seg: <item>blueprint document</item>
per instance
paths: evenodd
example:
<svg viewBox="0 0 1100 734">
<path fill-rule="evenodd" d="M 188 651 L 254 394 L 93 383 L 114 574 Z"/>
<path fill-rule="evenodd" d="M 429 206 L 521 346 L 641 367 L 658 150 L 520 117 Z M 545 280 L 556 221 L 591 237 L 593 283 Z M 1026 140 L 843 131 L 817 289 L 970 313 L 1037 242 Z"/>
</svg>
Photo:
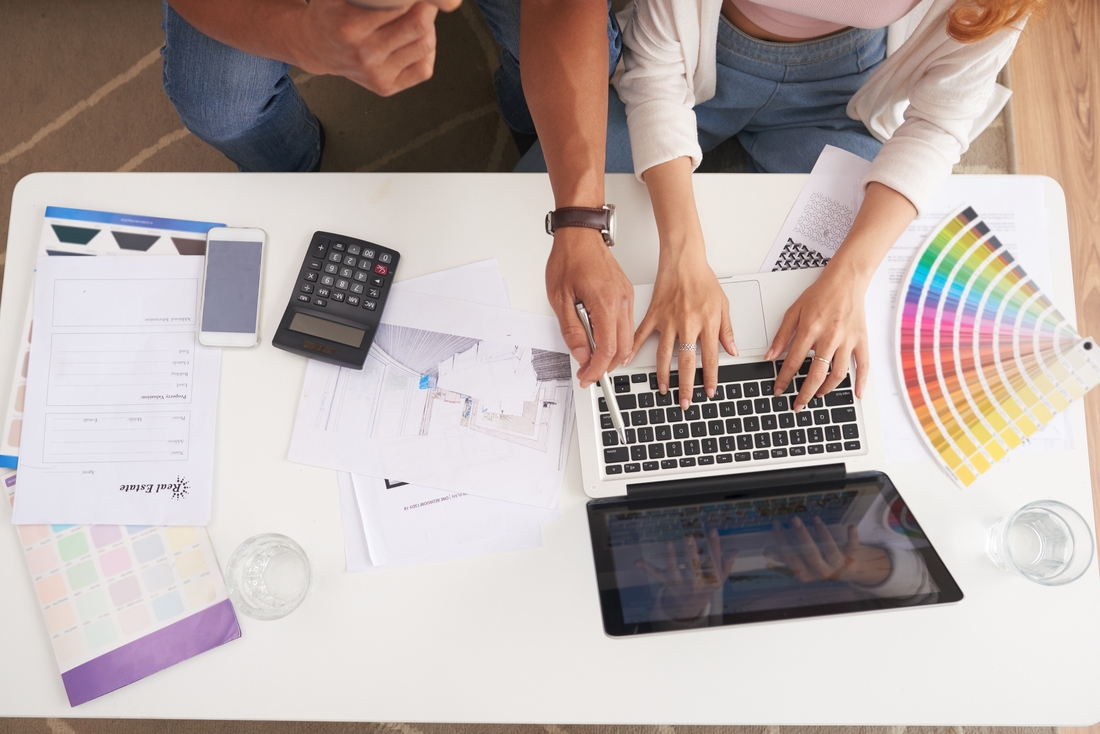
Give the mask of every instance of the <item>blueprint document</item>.
<svg viewBox="0 0 1100 734">
<path fill-rule="evenodd" d="M 459 492 L 548 508 L 557 507 L 566 462 L 573 415 L 569 360 L 554 318 L 393 289 L 363 370 L 324 369 L 312 362 L 307 372 L 289 454 L 291 460 L 364 475 L 394 479 L 450 492 Z M 471 395 L 455 388 L 478 391 Z"/>
<path fill-rule="evenodd" d="M 12 518 L 16 524 L 205 525 L 210 516 L 216 410 L 221 351 L 198 345 L 197 319 L 203 263 L 202 256 L 136 257 L 40 257 L 37 265 L 34 320 L 20 454 L 20 490 Z"/>
</svg>

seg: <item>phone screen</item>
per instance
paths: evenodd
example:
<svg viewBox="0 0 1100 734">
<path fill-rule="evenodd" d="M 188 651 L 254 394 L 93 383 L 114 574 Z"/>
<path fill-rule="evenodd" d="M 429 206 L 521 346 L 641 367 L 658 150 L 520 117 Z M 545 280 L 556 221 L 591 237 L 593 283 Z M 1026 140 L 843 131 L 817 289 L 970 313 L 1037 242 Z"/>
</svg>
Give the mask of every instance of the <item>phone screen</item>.
<svg viewBox="0 0 1100 734">
<path fill-rule="evenodd" d="M 210 240 L 208 244 L 201 332 L 255 333 L 257 328 L 257 310 L 259 294 L 262 250 L 263 242 Z"/>
</svg>

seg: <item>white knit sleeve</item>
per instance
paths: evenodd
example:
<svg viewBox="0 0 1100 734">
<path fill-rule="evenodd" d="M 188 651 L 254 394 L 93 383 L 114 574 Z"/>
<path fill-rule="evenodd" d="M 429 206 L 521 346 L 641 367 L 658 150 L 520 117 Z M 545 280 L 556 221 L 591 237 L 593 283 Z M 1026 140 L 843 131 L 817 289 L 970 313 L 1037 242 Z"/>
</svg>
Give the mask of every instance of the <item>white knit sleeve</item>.
<svg viewBox="0 0 1100 734">
<path fill-rule="evenodd" d="M 919 212 L 924 212 L 940 187 L 968 146 L 974 124 L 985 112 L 994 93 L 997 74 L 1009 59 L 1019 34 L 1016 28 L 1008 28 L 970 45 L 947 40 L 955 49 L 927 68 L 912 89 L 902 123 L 885 143 L 873 162 L 863 182 L 864 186 L 873 180 L 886 185 L 907 197 Z"/>
<path fill-rule="evenodd" d="M 694 111 L 695 101 L 691 72 L 685 56 L 685 47 L 697 47 L 699 31 L 697 17 L 694 27 L 678 28 L 675 4 L 686 0 L 638 0 L 635 4 L 634 14 L 623 30 L 623 57 L 625 69 L 617 84 L 617 91 L 626 108 L 635 174 L 639 177 L 651 167 L 684 156 L 691 157 L 693 169 L 702 161 Z M 680 39 L 680 30 L 697 37 Z"/>
</svg>

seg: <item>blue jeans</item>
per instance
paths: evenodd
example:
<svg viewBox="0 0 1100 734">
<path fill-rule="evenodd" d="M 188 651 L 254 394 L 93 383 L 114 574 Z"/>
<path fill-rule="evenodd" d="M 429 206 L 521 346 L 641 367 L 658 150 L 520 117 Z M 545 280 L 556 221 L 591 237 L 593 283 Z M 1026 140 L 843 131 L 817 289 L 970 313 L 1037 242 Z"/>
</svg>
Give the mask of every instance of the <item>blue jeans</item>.
<svg viewBox="0 0 1100 734">
<path fill-rule="evenodd" d="M 790 173 L 810 171 L 825 145 L 832 144 L 871 161 L 883 145 L 869 133 L 862 121 L 847 118 L 846 104 L 886 56 L 886 30 L 851 29 L 820 39 L 794 43 L 779 43 L 757 40 L 740 31 L 722 17 L 717 40 L 716 96 L 695 107 L 699 141 L 704 154 L 735 135 L 748 154 L 751 167 L 758 172 Z M 606 172 L 634 172 L 625 107 L 613 90 L 609 93 Z M 516 171 L 545 171 L 545 163 L 538 143 L 519 162 Z"/>
<path fill-rule="evenodd" d="M 320 126 L 289 77 L 289 65 L 279 61 L 253 56 L 219 42 L 196 30 L 163 0 L 165 44 L 161 51 L 164 62 L 163 82 L 165 90 L 188 130 L 223 153 L 243 171 L 309 171 L 316 167 L 320 159 Z M 499 44 L 503 47 L 494 80 L 502 115 L 511 128 L 522 133 L 535 132 L 521 86 L 519 67 L 519 0 L 476 0 Z M 608 4 L 609 76 L 618 62 L 621 46 L 621 33 Z"/>
<path fill-rule="evenodd" d="M 248 54 L 221 43 L 199 32 L 164 1 L 163 86 L 187 129 L 225 155 L 243 171 L 282 172 L 310 171 L 320 162 L 319 122 L 310 111 L 289 76 L 289 64 Z"/>
</svg>

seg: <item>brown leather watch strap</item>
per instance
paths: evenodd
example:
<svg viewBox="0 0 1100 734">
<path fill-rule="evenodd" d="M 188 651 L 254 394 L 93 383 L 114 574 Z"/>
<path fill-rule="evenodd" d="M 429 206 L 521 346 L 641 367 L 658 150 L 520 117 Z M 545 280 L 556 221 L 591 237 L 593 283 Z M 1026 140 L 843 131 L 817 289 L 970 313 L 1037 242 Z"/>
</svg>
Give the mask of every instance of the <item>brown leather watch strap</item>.
<svg viewBox="0 0 1100 734">
<path fill-rule="evenodd" d="M 605 241 L 609 246 L 614 244 L 611 225 L 614 208 L 610 207 L 591 208 L 587 207 L 562 207 L 548 213 L 546 217 L 546 232 L 552 236 L 558 228 L 569 227 L 582 227 L 594 229 L 600 231 L 604 236 Z"/>
</svg>

